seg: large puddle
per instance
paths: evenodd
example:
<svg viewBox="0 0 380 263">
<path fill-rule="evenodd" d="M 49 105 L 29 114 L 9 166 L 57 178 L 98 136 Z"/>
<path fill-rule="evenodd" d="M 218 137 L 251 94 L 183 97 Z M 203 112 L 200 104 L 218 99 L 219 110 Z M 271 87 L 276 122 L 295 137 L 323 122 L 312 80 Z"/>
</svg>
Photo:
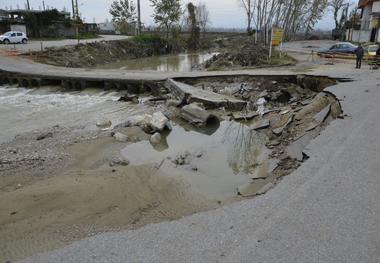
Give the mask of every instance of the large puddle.
<svg viewBox="0 0 380 263">
<path fill-rule="evenodd" d="M 99 68 L 108 69 L 114 69 L 137 70 L 145 70 L 165 72 L 169 72 L 173 71 L 178 72 L 183 72 L 192 71 L 194 67 L 204 62 L 217 53 L 184 53 L 184 54 L 161 56 L 156 56 L 143 58 L 123 60 L 118 62 L 108 64 L 100 66 Z"/>
<path fill-rule="evenodd" d="M 267 140 L 265 134 L 251 130 L 249 126 L 239 122 L 222 121 L 220 125 L 212 126 L 202 130 L 197 130 L 190 126 L 183 123 L 175 125 L 170 133 L 166 134 L 159 145 L 153 147 L 151 143 L 147 141 L 143 141 L 132 144 L 124 148 L 121 152 L 126 158 L 131 161 L 131 165 L 142 165 L 150 163 L 154 163 L 160 166 L 160 170 L 168 174 L 176 175 L 177 180 L 178 176 L 190 186 L 192 190 L 210 199 L 215 199 L 222 200 L 236 196 L 236 189 L 241 185 L 251 181 L 250 174 L 267 159 L 268 152 L 265 147 Z M 178 174 L 178 169 L 182 170 Z"/>
</svg>

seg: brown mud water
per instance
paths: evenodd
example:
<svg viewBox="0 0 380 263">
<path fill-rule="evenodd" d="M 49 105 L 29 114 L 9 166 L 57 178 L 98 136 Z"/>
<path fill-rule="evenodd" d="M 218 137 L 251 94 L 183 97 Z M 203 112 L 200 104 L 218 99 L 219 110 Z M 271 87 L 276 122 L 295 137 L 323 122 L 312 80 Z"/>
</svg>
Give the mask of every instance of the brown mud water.
<svg viewBox="0 0 380 263">
<path fill-rule="evenodd" d="M 169 82 L 169 86 L 159 82 L 154 96 L 147 90 L 141 94 L 117 90 L 98 91 L 90 88 L 75 92 L 56 87 L 40 89 L 21 89 L 14 86 L 0 88 L 1 98 L 0 124 L 12 121 L 10 127 L 0 134 L 0 249 L 0 262 L 21 259 L 36 253 L 64 246 L 76 240 L 107 231 L 115 231 L 140 227 L 146 224 L 175 219 L 198 212 L 216 208 L 229 203 L 263 194 L 275 185 L 280 178 L 292 172 L 307 159 L 306 146 L 314 138 L 333 120 L 343 115 L 338 99 L 332 93 L 322 91 L 336 81 L 325 77 L 301 76 L 229 76 L 223 77 L 186 78 Z M 214 118 L 200 118 L 196 124 L 190 123 L 192 117 L 206 112 Z M 184 107 L 188 112 L 195 108 L 190 117 L 183 119 Z M 117 101 L 120 96 L 133 99 L 124 102 Z"/>
</svg>

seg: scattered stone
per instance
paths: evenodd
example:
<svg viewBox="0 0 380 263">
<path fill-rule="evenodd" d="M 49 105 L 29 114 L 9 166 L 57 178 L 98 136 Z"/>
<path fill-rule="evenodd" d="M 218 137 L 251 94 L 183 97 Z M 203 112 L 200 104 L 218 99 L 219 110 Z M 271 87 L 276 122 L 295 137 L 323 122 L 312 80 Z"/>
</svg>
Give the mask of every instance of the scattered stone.
<svg viewBox="0 0 380 263">
<path fill-rule="evenodd" d="M 53 133 L 51 132 L 47 132 L 49 133 L 45 133 L 40 135 L 36 138 L 37 141 L 44 140 L 44 139 L 53 137 Z"/>
<path fill-rule="evenodd" d="M 158 144 L 161 140 L 162 138 L 160 133 L 157 132 L 153 134 L 150 139 L 151 144 Z"/>
<path fill-rule="evenodd" d="M 286 127 L 291 123 L 292 123 L 294 119 L 294 115 L 290 116 L 286 123 L 282 126 L 278 128 L 274 129 L 272 129 L 272 131 L 275 135 L 280 136 L 283 132 Z"/>
<path fill-rule="evenodd" d="M 234 120 L 238 120 L 236 121 L 243 120 L 249 120 L 254 118 L 258 116 L 259 114 L 256 112 L 243 113 L 239 112 L 241 113 L 233 113 L 232 115 Z"/>
<path fill-rule="evenodd" d="M 109 167 L 110 166 L 112 167 L 117 165 L 124 166 L 128 166 L 130 164 L 129 160 L 125 159 L 127 158 L 121 157 L 114 157 L 114 159 L 113 157 L 109 163 Z"/>
<path fill-rule="evenodd" d="M 168 100 L 166 104 L 169 108 L 170 106 L 174 107 L 177 107 L 181 105 L 181 101 L 177 100 Z"/>
<path fill-rule="evenodd" d="M 203 155 L 203 153 L 201 152 L 197 153 L 196 156 L 197 158 L 201 158 Z"/>
<path fill-rule="evenodd" d="M 120 97 L 118 101 L 121 102 L 132 102 L 137 104 L 139 103 L 139 99 L 138 96 L 134 95 L 130 96 L 126 95 L 121 97 Z"/>
<path fill-rule="evenodd" d="M 193 164 L 190 166 L 191 170 L 196 171 L 198 171 L 198 167 L 195 165 Z"/>
<path fill-rule="evenodd" d="M 281 144 L 281 141 L 277 140 L 274 140 L 270 141 L 267 143 L 266 144 L 267 147 L 273 147 L 277 146 Z"/>
<path fill-rule="evenodd" d="M 152 118 L 150 122 L 150 126 L 151 126 L 153 130 L 158 131 L 162 131 L 166 126 L 169 121 L 169 119 L 161 112 L 155 112 L 152 116 Z"/>
<path fill-rule="evenodd" d="M 343 114 L 339 114 L 337 117 L 337 118 L 342 119 L 344 119 L 345 115 Z"/>
<path fill-rule="evenodd" d="M 16 215 L 17 213 L 17 211 L 14 211 L 9 214 L 11 215 Z"/>
<path fill-rule="evenodd" d="M 192 158 L 191 154 L 187 151 L 185 151 L 185 152 L 181 154 L 176 156 L 172 162 L 176 165 L 182 166 L 183 165 L 187 165 L 191 163 Z"/>
<path fill-rule="evenodd" d="M 290 112 L 290 111 L 291 110 L 287 109 L 282 111 L 281 110 L 280 115 L 284 115 Z"/>
<path fill-rule="evenodd" d="M 114 134 L 113 137 L 114 137 L 116 141 L 123 142 L 127 142 L 129 138 L 128 137 L 128 136 L 122 133 L 118 132 Z"/>
<path fill-rule="evenodd" d="M 262 119 L 256 122 L 251 126 L 251 130 L 258 130 L 268 128 L 270 125 L 270 121 L 267 119 Z"/>
<path fill-rule="evenodd" d="M 111 127 L 112 123 L 109 119 L 101 119 L 97 121 L 96 124 L 97 127 L 103 129 Z"/>
</svg>

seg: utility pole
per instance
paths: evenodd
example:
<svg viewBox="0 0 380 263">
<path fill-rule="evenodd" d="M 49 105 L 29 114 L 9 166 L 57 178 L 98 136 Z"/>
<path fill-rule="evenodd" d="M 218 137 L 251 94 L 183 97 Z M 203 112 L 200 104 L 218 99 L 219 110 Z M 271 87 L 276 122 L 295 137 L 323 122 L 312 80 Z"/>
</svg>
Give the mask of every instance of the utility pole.
<svg viewBox="0 0 380 263">
<path fill-rule="evenodd" d="M 42 1 L 43 9 L 45 12 L 45 1 Z"/>
<path fill-rule="evenodd" d="M 27 0 L 27 9 L 30 10 L 30 5 L 29 0 Z"/>
<path fill-rule="evenodd" d="M 137 5 L 138 11 L 138 35 L 140 35 L 142 30 L 141 23 L 141 11 L 140 4 L 140 0 L 137 0 L 137 3 L 138 7 Z"/>
<path fill-rule="evenodd" d="M 78 45 L 80 40 L 79 37 L 79 15 L 78 0 L 72 0 L 72 4 L 73 20 L 74 21 L 76 28 L 76 34 L 78 42 Z"/>
</svg>

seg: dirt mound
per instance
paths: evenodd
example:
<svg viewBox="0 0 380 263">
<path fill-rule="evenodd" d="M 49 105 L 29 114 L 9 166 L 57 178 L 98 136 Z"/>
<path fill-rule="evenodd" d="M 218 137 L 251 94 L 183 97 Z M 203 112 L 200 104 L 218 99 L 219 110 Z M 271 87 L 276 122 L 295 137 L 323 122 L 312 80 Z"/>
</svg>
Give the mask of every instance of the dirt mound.
<svg viewBox="0 0 380 263">
<path fill-rule="evenodd" d="M 272 57 L 273 58 L 269 59 L 269 46 L 265 46 L 261 44 L 255 44 L 251 41 L 239 46 L 235 46 L 231 48 L 227 51 L 214 56 L 204 64 L 205 69 L 210 70 L 215 70 L 229 68 L 229 69 L 247 67 L 260 67 L 270 65 L 274 66 L 283 65 L 288 65 L 293 63 L 294 59 L 284 54 L 280 55 L 281 54 L 277 50 L 273 50 Z"/>
<path fill-rule="evenodd" d="M 240 48 L 223 53 L 216 55 L 206 63 L 206 69 L 213 65 L 223 65 L 240 66 L 244 67 L 260 65 L 261 64 L 268 60 L 269 49 L 265 46 L 250 44 L 246 44 L 241 48 Z"/>
<path fill-rule="evenodd" d="M 124 59 L 129 59 L 145 57 L 156 55 L 167 54 L 170 50 L 165 40 L 159 38 L 148 41 L 142 41 L 134 39 L 127 40 L 105 41 L 84 44 L 80 44 L 73 46 L 69 46 L 58 48 L 48 48 L 42 52 L 33 52 L 27 55 L 38 62 L 57 66 L 72 67 L 92 67 L 113 62 Z"/>
</svg>

